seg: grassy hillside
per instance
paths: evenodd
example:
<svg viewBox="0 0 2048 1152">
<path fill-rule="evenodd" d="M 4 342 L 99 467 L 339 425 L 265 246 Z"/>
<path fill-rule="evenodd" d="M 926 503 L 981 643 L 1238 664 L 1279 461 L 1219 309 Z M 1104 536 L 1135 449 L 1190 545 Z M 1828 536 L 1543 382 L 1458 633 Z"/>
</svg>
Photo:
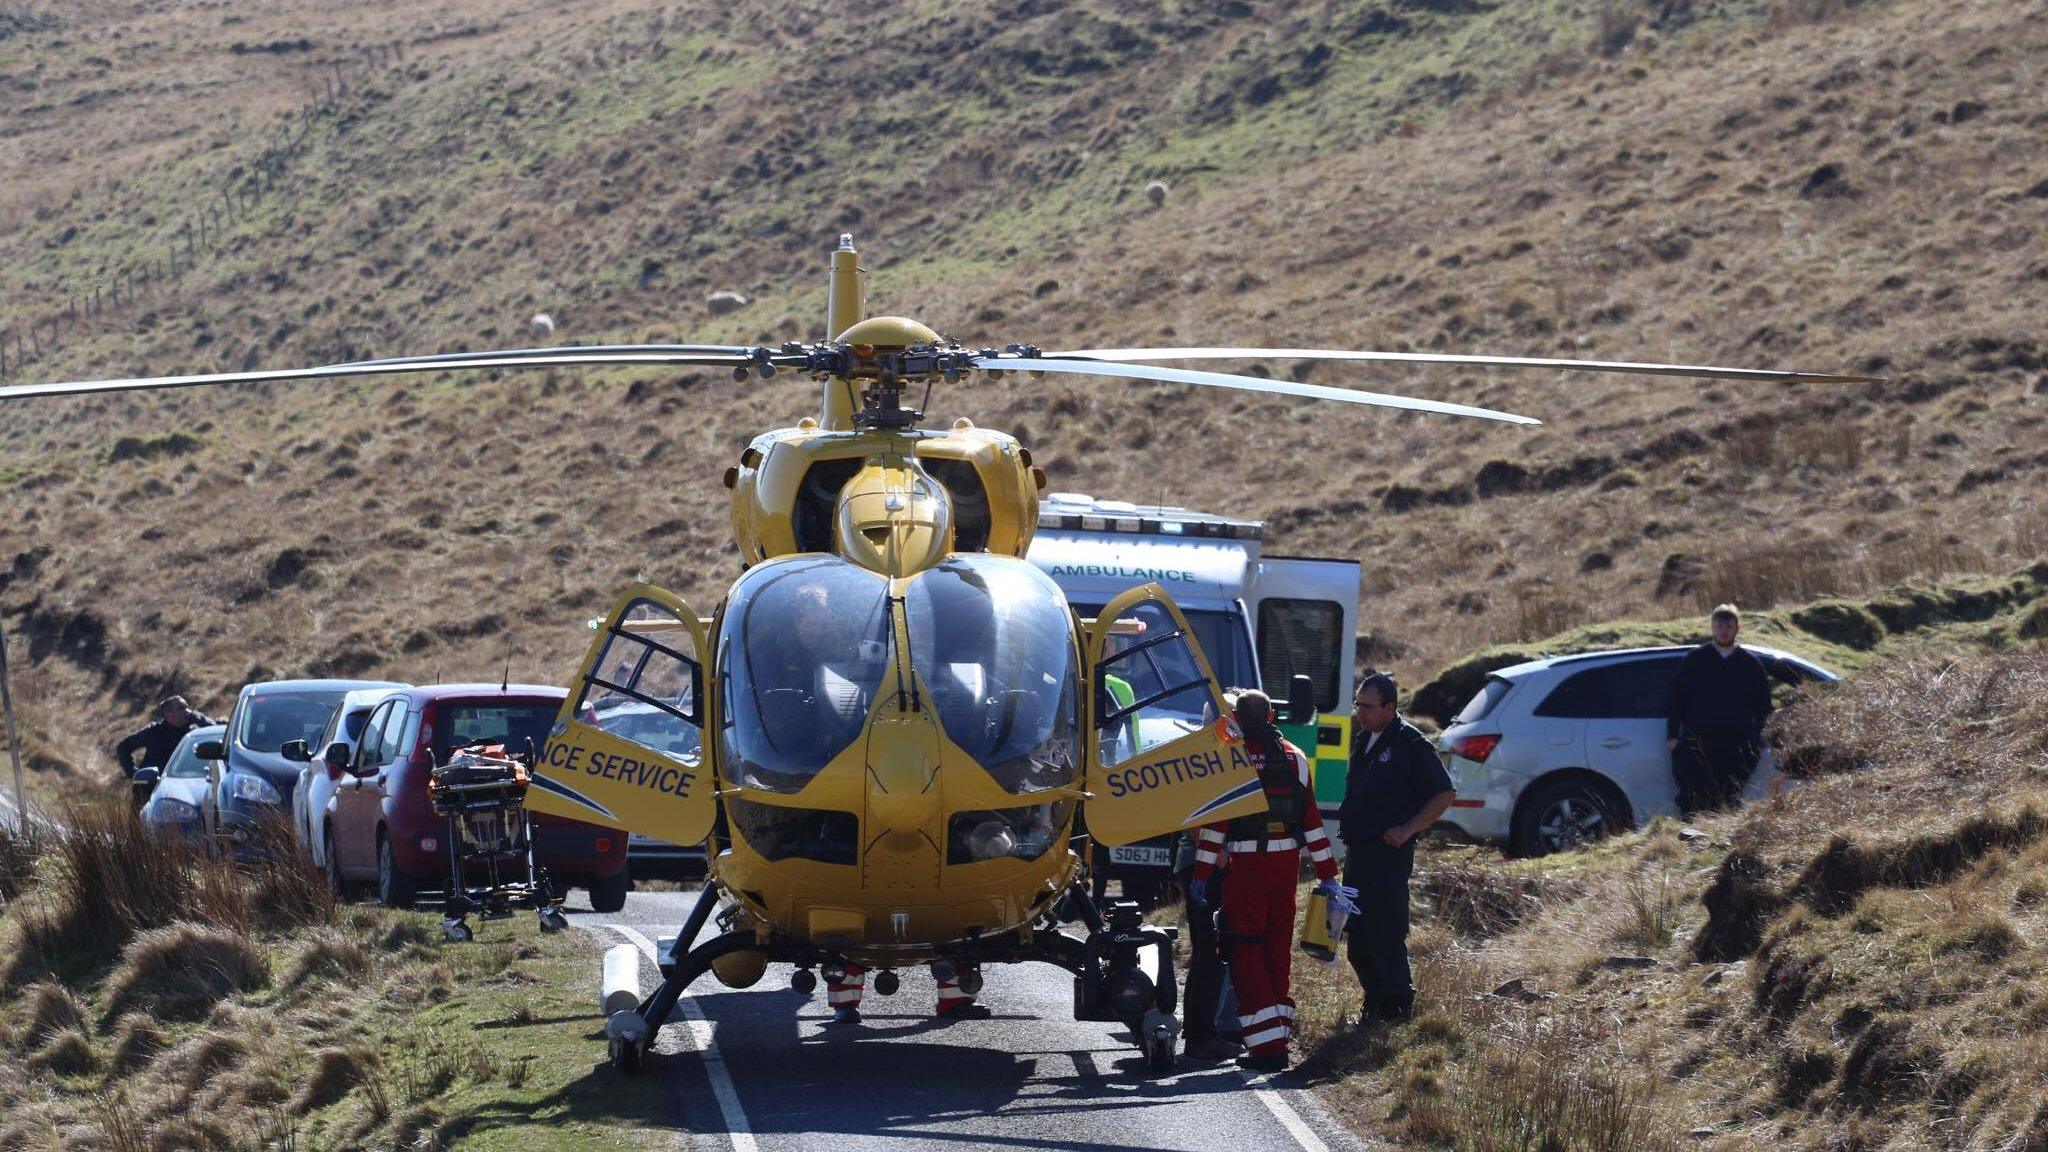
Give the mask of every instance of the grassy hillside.
<svg viewBox="0 0 2048 1152">
<path fill-rule="evenodd" d="M 1516 863 L 1470 849 L 1430 852 L 1417 875 L 1429 902 L 1413 940 L 1422 1002 L 1415 1022 L 1395 1029 L 1354 1030 L 1356 983 L 1312 969 L 1301 997 L 1313 1047 L 1312 1075 L 1359 1126 L 1401 1142 L 1464 1149 L 2037 1148 L 2048 1138 L 2040 1028 L 2048 1009 L 2048 978 L 2039 943 L 2048 927 L 2048 718 L 2041 710 L 2048 663 L 2038 646 L 2014 653 L 1913 651 L 1891 656 L 1780 717 L 1779 744 L 1809 750 L 1807 777 L 1772 802 L 1682 827 L 1668 820 L 1589 850 Z"/>
<path fill-rule="evenodd" d="M 1510 407 L 1551 421 L 1533 432 L 1146 387 L 1006 380 L 939 395 L 935 409 L 1018 431 L 1062 486 L 1267 517 L 1275 550 L 1361 557 L 1373 657 L 1418 683 L 1455 654 L 1613 618 L 1682 619 L 1727 596 L 1754 607 L 2022 565 L 2048 551 L 2040 483 L 2043 188 L 2040 6 L 2003 3 L 1329 1 L 1305 5 L 1033 0 L 971 13 L 922 5 L 441 5 L 7 3 L 0 14 L 0 331 L 15 334 L 174 248 L 181 263 L 134 303 L 78 322 L 28 378 L 196 370 L 529 341 L 527 317 L 549 312 L 564 338 L 744 338 L 821 333 L 823 251 L 847 228 L 869 254 L 872 301 L 977 343 L 1246 342 L 1655 358 L 1884 371 L 1892 382 L 1860 390 L 1273 365 L 1273 371 Z M 269 387 L 10 405 L 0 425 L 0 611 L 14 637 L 31 753 L 50 772 L 106 772 L 108 738 L 168 685 L 217 707 L 248 677 L 308 671 L 563 677 L 587 619 L 636 574 L 670 584 L 707 609 L 734 573 L 717 476 L 752 434 L 816 406 L 800 381 L 736 386 L 718 375 L 565 373 L 546 378 Z M 270 190 L 224 212 L 189 259 L 179 229 L 255 179 Z M 302 123 L 299 114 L 341 63 L 347 89 Z M 705 294 L 739 289 L 750 307 L 713 318 Z M 267 178 L 254 175 L 280 133 L 298 141 Z M 1155 178 L 1173 187 L 1156 212 L 1140 193 Z"/>
</svg>

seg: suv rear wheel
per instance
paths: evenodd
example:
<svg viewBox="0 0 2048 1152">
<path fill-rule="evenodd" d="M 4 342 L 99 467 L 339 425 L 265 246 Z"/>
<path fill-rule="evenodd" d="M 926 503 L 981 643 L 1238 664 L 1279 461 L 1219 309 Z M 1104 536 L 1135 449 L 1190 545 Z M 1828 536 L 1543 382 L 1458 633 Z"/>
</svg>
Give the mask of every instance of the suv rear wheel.
<svg viewBox="0 0 2048 1152">
<path fill-rule="evenodd" d="M 1583 777 L 1569 777 L 1543 782 L 1526 795 L 1519 809 L 1512 837 L 1516 853 L 1530 858 L 1586 845 L 1629 828 L 1630 822 L 1625 802 L 1606 783 Z"/>
</svg>

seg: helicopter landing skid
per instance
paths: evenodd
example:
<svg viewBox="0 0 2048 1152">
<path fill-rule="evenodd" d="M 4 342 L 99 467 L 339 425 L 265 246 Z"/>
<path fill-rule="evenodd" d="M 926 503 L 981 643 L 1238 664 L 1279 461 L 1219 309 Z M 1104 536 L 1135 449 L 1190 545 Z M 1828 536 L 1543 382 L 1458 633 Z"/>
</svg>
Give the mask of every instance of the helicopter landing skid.
<svg viewBox="0 0 2048 1152">
<path fill-rule="evenodd" d="M 1146 924 L 1136 904 L 1118 902 L 1105 918 L 1083 884 L 1070 891 L 1070 904 L 1089 933 L 1086 937 L 1068 935 L 1050 918 L 1026 939 L 1021 932 L 973 939 L 945 951 L 942 958 L 956 964 L 1052 964 L 1074 975 L 1074 1019 L 1124 1024 L 1136 1041 L 1150 1072 L 1170 1071 L 1181 1042 L 1173 970 L 1174 929 Z M 805 973 L 813 966 L 844 961 L 812 945 L 772 940 L 765 946 L 753 930 L 724 932 L 692 948 L 718 904 L 717 890 L 707 887 L 660 961 L 662 982 L 638 1009 L 614 1013 L 604 1024 L 613 1069 L 634 1074 L 684 992 L 721 957 L 736 952 L 765 951 L 770 961 L 795 964 Z M 1153 952 L 1153 969 L 1146 971 L 1144 953 Z"/>
</svg>

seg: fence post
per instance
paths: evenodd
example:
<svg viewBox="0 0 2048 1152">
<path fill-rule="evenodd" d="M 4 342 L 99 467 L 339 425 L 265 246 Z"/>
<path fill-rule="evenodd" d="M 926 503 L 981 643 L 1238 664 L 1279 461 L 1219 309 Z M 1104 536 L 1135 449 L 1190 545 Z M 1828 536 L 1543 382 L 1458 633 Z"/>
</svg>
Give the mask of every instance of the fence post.
<svg viewBox="0 0 2048 1152">
<path fill-rule="evenodd" d="M 17 831 L 33 842 L 35 835 L 34 826 L 29 817 L 29 803 L 25 791 L 23 763 L 9 685 L 4 621 L 0 621 L 0 713 L 4 713 L 6 731 L 13 769 Z"/>
</svg>

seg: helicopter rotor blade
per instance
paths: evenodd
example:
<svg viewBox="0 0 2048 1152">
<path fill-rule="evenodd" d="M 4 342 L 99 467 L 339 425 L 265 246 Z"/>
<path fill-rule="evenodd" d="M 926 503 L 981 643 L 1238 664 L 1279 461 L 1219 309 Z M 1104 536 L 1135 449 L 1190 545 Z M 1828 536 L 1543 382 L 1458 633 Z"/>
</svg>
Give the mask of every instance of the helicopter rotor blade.
<svg viewBox="0 0 2048 1152">
<path fill-rule="evenodd" d="M 564 349 L 545 354 L 457 353 L 379 361 L 360 361 L 305 368 L 5 386 L 0 388 L 0 400 L 261 382 L 326 379 L 463 370 L 562 367 L 611 364 L 746 367 L 754 361 L 741 353 L 651 352 Z M 547 350 L 521 350 L 532 353 L 543 353 Z"/>
<path fill-rule="evenodd" d="M 561 355 L 592 356 L 611 354 L 677 354 L 748 357 L 755 353 L 752 346 L 680 344 L 624 344 L 584 345 L 570 344 L 556 346 L 476 352 L 446 353 L 401 357 L 382 358 L 355 363 L 380 364 L 411 363 L 429 360 L 462 361 L 481 359 L 526 359 Z"/>
<path fill-rule="evenodd" d="M 1536 427 L 1543 422 L 1530 417 L 1470 406 L 1345 388 L 1273 380 L 1261 377 L 1172 368 L 1146 364 L 1119 364 L 1054 357 L 1034 358 L 1003 356 L 977 358 L 977 367 L 1002 371 L 1056 372 L 1199 385 L 1492 420 Z"/>
<path fill-rule="evenodd" d="M 1347 361 L 1545 369 L 1713 379 L 1765 381 L 1793 384 L 1853 384 L 1882 382 L 1883 378 L 1860 375 L 1651 363 L 1574 360 L 1541 358 L 1289 348 L 1212 347 L 1167 347 L 1159 348 L 1106 348 L 1056 352 L 1050 356 L 1113 362 L 1213 359 L 1249 360 L 1272 359 Z"/>
</svg>

